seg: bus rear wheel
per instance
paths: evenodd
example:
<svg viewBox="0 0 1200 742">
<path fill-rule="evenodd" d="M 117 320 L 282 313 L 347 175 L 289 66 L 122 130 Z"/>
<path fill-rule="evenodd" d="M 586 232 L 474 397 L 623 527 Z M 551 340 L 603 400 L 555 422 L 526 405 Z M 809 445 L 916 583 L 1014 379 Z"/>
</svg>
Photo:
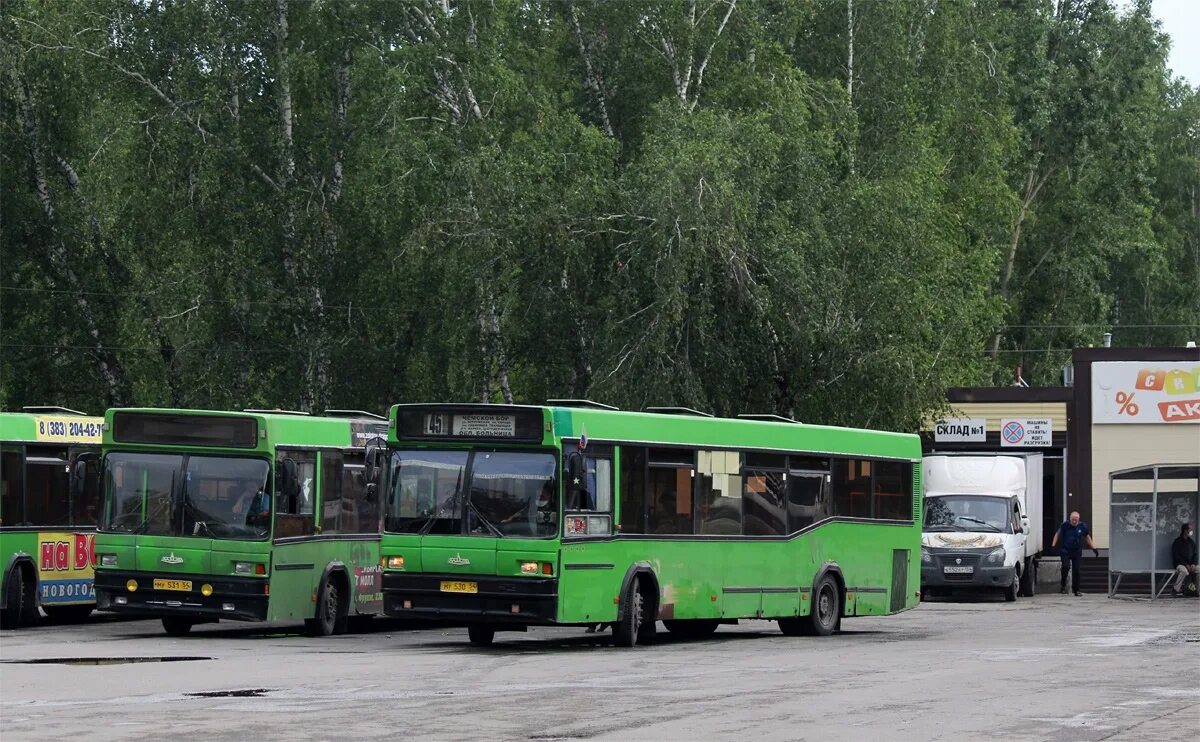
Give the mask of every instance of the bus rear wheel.
<svg viewBox="0 0 1200 742">
<path fill-rule="evenodd" d="M 341 615 L 341 608 L 338 588 L 335 580 L 331 576 L 325 583 L 319 599 L 315 618 L 304 621 L 309 635 L 322 637 L 345 632 L 345 620 Z"/>
<path fill-rule="evenodd" d="M 495 635 L 495 631 L 494 627 L 483 625 L 470 625 L 468 628 L 468 637 L 471 644 L 478 646 L 489 646 L 493 643 Z"/>
<path fill-rule="evenodd" d="M 188 635 L 195 624 L 194 620 L 180 617 L 163 617 L 162 622 L 164 630 L 169 636 L 176 637 L 180 637 Z"/>
<path fill-rule="evenodd" d="M 695 619 L 691 620 L 664 620 L 663 623 L 666 629 L 672 634 L 687 639 L 695 639 L 707 637 L 714 633 L 719 625 L 719 621 L 714 619 Z"/>
<path fill-rule="evenodd" d="M 811 611 L 808 616 L 780 620 L 780 628 L 786 636 L 798 635 L 827 636 L 840 629 L 841 607 L 841 593 L 833 577 L 827 574 L 818 583 L 813 592 Z M 785 628 L 784 621 L 788 622 L 789 626 Z"/>
</svg>

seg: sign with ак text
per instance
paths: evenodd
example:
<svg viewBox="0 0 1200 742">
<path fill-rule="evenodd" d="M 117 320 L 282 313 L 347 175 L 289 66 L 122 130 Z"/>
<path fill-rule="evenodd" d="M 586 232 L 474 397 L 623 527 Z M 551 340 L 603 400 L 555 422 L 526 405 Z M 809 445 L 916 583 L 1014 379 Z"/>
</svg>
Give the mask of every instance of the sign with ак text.
<svg viewBox="0 0 1200 742">
<path fill-rule="evenodd" d="M 934 441 L 939 442 L 986 442 L 986 418 L 954 418 L 943 420 L 934 425 Z"/>
<path fill-rule="evenodd" d="M 1094 424 L 1129 424 L 1200 423 L 1200 364 L 1193 362 L 1098 362 L 1092 364 L 1092 418 Z"/>
</svg>

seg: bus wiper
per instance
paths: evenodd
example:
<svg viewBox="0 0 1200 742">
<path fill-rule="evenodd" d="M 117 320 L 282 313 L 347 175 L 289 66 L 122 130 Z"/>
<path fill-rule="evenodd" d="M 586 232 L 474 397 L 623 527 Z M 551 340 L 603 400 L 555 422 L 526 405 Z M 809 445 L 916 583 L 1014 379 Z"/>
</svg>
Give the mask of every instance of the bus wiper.
<svg viewBox="0 0 1200 742">
<path fill-rule="evenodd" d="M 478 520 L 482 524 L 491 532 L 493 536 L 503 538 L 504 534 L 482 514 L 468 496 L 466 503 L 468 509 Z"/>
<path fill-rule="evenodd" d="M 986 522 L 972 517 L 964 516 L 958 516 L 958 519 L 967 521 L 981 525 L 986 526 L 997 532 L 1001 530 L 992 524 Z"/>
</svg>

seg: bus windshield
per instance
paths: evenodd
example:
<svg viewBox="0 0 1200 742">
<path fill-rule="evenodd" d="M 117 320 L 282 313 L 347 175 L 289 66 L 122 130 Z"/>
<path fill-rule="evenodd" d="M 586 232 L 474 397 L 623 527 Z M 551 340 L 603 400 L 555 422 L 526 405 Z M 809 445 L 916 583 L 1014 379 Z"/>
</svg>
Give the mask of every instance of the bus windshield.
<svg viewBox="0 0 1200 742">
<path fill-rule="evenodd" d="M 401 450 L 393 452 L 385 531 L 396 533 L 458 534 L 500 537 L 553 537 L 557 532 L 558 510 L 557 502 L 556 455 L 550 452 Z"/>
<path fill-rule="evenodd" d="M 271 519 L 268 481 L 270 465 L 265 459 L 169 454 L 111 453 L 105 459 L 105 516 L 101 531 L 227 539 L 263 539 L 269 534 Z"/>
<path fill-rule="evenodd" d="M 967 495 L 929 496 L 926 501 L 924 525 L 924 531 L 1006 531 L 1010 528 L 1009 515 L 1009 501 L 1003 498 Z"/>
</svg>

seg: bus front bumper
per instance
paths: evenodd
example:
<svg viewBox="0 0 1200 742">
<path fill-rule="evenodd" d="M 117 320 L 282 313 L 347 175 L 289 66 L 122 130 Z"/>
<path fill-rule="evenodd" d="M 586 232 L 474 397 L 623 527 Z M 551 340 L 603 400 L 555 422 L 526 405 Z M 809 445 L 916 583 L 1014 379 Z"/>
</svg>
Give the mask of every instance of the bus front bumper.
<svg viewBox="0 0 1200 742">
<path fill-rule="evenodd" d="M 557 597 L 558 580 L 551 578 L 513 578 L 478 575 L 385 572 L 383 578 L 384 611 L 389 617 L 422 618 L 483 623 L 528 625 L 554 623 L 557 615 Z M 451 583 L 460 588 L 464 583 L 475 586 L 477 592 L 461 592 L 446 590 L 444 583 Z"/>
<path fill-rule="evenodd" d="M 267 581 L 261 578 L 246 578 L 227 576 L 189 575 L 96 569 L 95 586 L 98 610 L 157 617 L 192 617 L 200 620 L 227 619 L 249 621 L 266 621 L 269 597 L 265 592 Z M 191 583 L 190 590 L 158 590 L 153 588 L 156 580 L 187 581 Z M 212 593 L 207 596 L 201 594 L 202 585 L 211 585 Z M 136 582 L 137 588 L 131 592 L 128 588 L 131 581 Z"/>
</svg>

